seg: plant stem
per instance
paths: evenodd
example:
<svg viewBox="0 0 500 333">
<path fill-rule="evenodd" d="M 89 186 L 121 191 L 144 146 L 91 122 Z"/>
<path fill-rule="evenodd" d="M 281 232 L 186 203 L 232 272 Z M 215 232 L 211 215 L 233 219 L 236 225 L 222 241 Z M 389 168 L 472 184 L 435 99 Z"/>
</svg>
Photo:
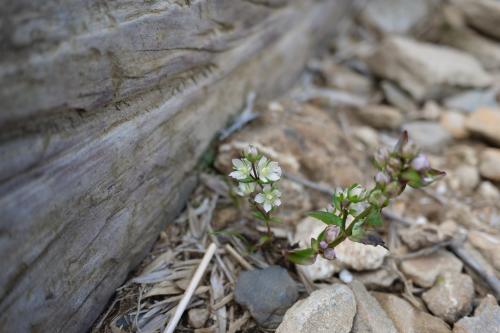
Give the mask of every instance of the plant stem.
<svg viewBox="0 0 500 333">
<path fill-rule="evenodd" d="M 373 206 L 369 206 L 362 212 L 357 216 L 352 221 L 347 229 L 339 234 L 335 240 L 328 244 L 329 249 L 330 248 L 334 248 L 342 242 L 349 236 L 352 234 L 352 230 L 356 222 L 368 216 Z M 342 225 L 344 226 L 345 221 Z"/>
</svg>

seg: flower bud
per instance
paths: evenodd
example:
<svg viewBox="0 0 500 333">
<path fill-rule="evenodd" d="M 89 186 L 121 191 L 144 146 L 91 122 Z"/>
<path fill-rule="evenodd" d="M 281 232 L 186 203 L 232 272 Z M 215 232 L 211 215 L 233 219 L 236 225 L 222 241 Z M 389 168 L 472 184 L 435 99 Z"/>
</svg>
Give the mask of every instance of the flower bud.
<svg viewBox="0 0 500 333">
<path fill-rule="evenodd" d="M 430 168 L 430 163 L 426 155 L 422 154 L 418 154 L 412 161 L 411 163 L 411 167 L 417 171 L 422 171 L 426 170 Z"/>
<path fill-rule="evenodd" d="M 401 184 L 397 181 L 394 181 L 392 182 L 386 186 L 385 191 L 386 194 L 390 197 L 395 197 L 401 193 L 402 189 L 403 189 Z"/>
<path fill-rule="evenodd" d="M 323 240 L 319 243 L 319 247 L 324 250 L 324 249 L 328 248 L 328 242 L 324 240 Z"/>
<path fill-rule="evenodd" d="M 323 253 L 323 256 L 325 259 L 332 260 L 336 258 L 336 254 L 334 248 L 326 248 Z"/>
<path fill-rule="evenodd" d="M 327 227 L 325 231 L 325 239 L 327 243 L 329 243 L 335 240 L 339 233 L 339 229 L 337 226 L 331 225 Z"/>
<path fill-rule="evenodd" d="M 418 153 L 419 155 L 419 149 L 418 147 L 413 141 L 409 140 L 402 148 L 401 155 L 402 153 L 402 157 L 408 160 L 410 160 L 414 158 Z"/>
<path fill-rule="evenodd" d="M 379 207 L 383 206 L 386 201 L 386 198 L 382 191 L 377 189 L 371 193 L 368 200 L 370 204 L 375 205 L 373 206 Z"/>
<path fill-rule="evenodd" d="M 355 203 L 360 201 L 363 200 L 364 196 L 365 196 L 366 192 L 360 185 L 356 185 L 355 187 L 349 189 L 348 192 L 348 197 L 349 201 Z"/>
<path fill-rule="evenodd" d="M 375 182 L 380 185 L 385 185 L 389 183 L 391 179 L 390 178 L 387 174 L 387 173 L 379 171 L 375 176 Z"/>
<path fill-rule="evenodd" d="M 243 154 L 245 158 L 252 162 L 256 162 L 259 158 L 260 157 L 258 151 L 256 147 L 252 145 L 250 145 L 244 150 Z"/>
<path fill-rule="evenodd" d="M 387 149 L 385 148 L 381 148 L 376 152 L 374 156 L 374 160 L 378 168 L 382 169 L 383 168 L 384 168 L 387 162 L 388 156 L 389 158 L 389 153 Z"/>
</svg>

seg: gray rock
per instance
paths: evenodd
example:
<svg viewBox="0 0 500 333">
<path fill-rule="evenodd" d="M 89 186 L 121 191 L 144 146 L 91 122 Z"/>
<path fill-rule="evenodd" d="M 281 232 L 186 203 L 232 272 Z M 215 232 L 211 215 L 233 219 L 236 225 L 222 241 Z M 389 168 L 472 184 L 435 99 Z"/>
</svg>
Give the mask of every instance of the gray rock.
<svg viewBox="0 0 500 333">
<path fill-rule="evenodd" d="M 244 271 L 240 275 L 236 283 L 235 294 L 235 299 L 237 303 L 247 308 L 258 323 L 263 326 L 268 327 L 274 327 L 278 326 L 287 310 L 298 299 L 298 289 L 296 284 L 289 275 L 286 269 L 276 266 L 271 266 L 261 270 Z"/>
<path fill-rule="evenodd" d="M 500 109 L 496 108 L 488 108 L 480 108 L 471 114 L 469 116 L 465 121 L 465 125 L 468 131 L 475 135 L 484 139 L 492 144 L 500 147 Z"/>
<path fill-rule="evenodd" d="M 478 185 L 480 181 L 480 177 L 478 169 L 474 166 L 468 165 L 461 165 L 455 169 L 451 174 L 451 178 L 454 184 L 453 190 L 457 190 L 460 189 L 466 192 L 470 192 L 475 189 Z"/>
<path fill-rule="evenodd" d="M 450 133 L 443 127 L 437 123 L 433 122 L 423 121 L 418 121 L 404 124 L 403 128 L 407 130 L 410 138 L 412 140 L 420 147 L 425 151 L 433 153 L 437 153 L 441 152 L 446 145 L 451 142 L 452 138 Z"/>
<path fill-rule="evenodd" d="M 423 248 L 428 247 L 445 240 L 446 236 L 440 229 L 437 225 L 428 223 L 424 224 L 412 225 L 411 227 L 399 230 L 399 235 L 404 243 L 408 246 L 409 249 L 415 251 Z"/>
<path fill-rule="evenodd" d="M 481 301 L 479 306 L 476 310 L 473 317 L 465 317 L 458 321 L 454 326 L 453 333 L 484 333 L 488 332 L 496 333 L 500 332 L 500 309 L 494 297 L 489 295 Z"/>
<path fill-rule="evenodd" d="M 451 109 L 461 110 L 468 112 L 472 112 L 476 111 L 479 107 L 492 107 L 497 106 L 496 95 L 496 91 L 492 89 L 486 90 L 472 90 L 460 93 L 447 98 L 443 102 L 445 106 Z"/>
<path fill-rule="evenodd" d="M 453 0 L 452 3 L 460 9 L 464 15 L 468 24 L 485 34 L 500 40 L 500 29 L 498 29 L 498 19 L 500 16 L 500 2 L 496 0 Z"/>
<path fill-rule="evenodd" d="M 472 303 L 474 295 L 474 285 L 470 276 L 459 273 L 450 273 L 446 272 L 438 277 L 435 285 L 429 290 L 422 295 L 422 297 L 428 308 L 432 313 L 449 323 L 453 323 L 463 316 L 468 314 L 472 309 Z"/>
<path fill-rule="evenodd" d="M 427 313 L 418 310 L 405 300 L 395 295 L 375 292 L 373 295 L 377 300 L 386 312 L 388 316 L 393 322 L 399 332 L 410 333 L 451 333 L 451 331 L 446 323 L 442 320 Z"/>
<path fill-rule="evenodd" d="M 355 279 L 363 283 L 367 288 L 374 289 L 381 289 L 388 288 L 397 280 L 398 276 L 393 270 L 389 269 L 384 266 L 376 270 L 371 271 L 357 272 L 352 272 Z"/>
<path fill-rule="evenodd" d="M 395 108 L 390 106 L 384 105 L 367 105 L 369 106 L 362 107 L 359 111 L 359 115 L 362 120 L 369 125 L 376 128 L 383 129 L 396 129 L 400 127 L 403 121 L 403 117 L 401 113 Z"/>
<path fill-rule="evenodd" d="M 415 258 L 404 260 L 401 264 L 401 269 L 404 274 L 419 286 L 428 288 L 433 286 L 437 277 L 445 272 L 451 272 L 460 273 L 463 267 L 463 263 L 451 253 L 445 250 L 441 250 L 432 254 Z"/>
<path fill-rule="evenodd" d="M 471 230 L 468 234 L 468 239 L 471 244 L 480 251 L 483 256 L 489 261 L 496 270 L 500 271 L 500 237 L 494 234 L 476 230 Z"/>
<path fill-rule="evenodd" d="M 286 313 L 281 324 L 276 331 L 276 333 L 350 333 L 356 312 L 356 301 L 353 292 L 347 286 L 339 284 L 334 284 L 332 286 L 314 291 L 310 296 L 305 299 L 299 301 L 290 308 Z"/>
<path fill-rule="evenodd" d="M 354 280 L 350 285 L 351 289 L 354 293 L 357 304 L 357 312 L 354 321 L 351 333 L 376 333 L 380 332 L 389 333 L 398 333 L 391 319 L 389 319 L 387 315 L 375 298 L 371 295 L 369 293 L 361 282 Z"/>
<path fill-rule="evenodd" d="M 482 88 L 491 84 L 492 78 L 473 57 L 463 52 L 448 47 L 418 42 L 404 37 L 390 37 L 384 41 L 373 55 L 367 58 L 367 62 L 373 72 L 383 78 L 394 81 L 418 101 L 446 96 L 454 91 L 468 87 L 475 88 Z"/>
<path fill-rule="evenodd" d="M 500 181 L 500 149 L 490 148 L 482 152 L 480 156 L 480 160 L 479 169 L 481 176 L 490 180 L 495 181 Z"/>
</svg>

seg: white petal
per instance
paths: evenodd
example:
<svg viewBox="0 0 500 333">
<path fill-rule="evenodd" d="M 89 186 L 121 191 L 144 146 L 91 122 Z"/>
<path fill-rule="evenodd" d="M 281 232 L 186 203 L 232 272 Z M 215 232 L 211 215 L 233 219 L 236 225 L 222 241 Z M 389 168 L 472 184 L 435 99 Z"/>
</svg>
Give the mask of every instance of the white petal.
<svg viewBox="0 0 500 333">
<path fill-rule="evenodd" d="M 274 206 L 280 206 L 281 204 L 281 200 L 279 199 L 275 199 L 273 203 Z"/>
<path fill-rule="evenodd" d="M 262 204 L 265 200 L 265 196 L 261 193 L 259 193 L 256 195 L 254 200 L 258 203 Z"/>
<path fill-rule="evenodd" d="M 272 209 L 272 205 L 268 202 L 265 202 L 263 205 L 264 210 L 267 212 L 268 212 Z"/>
<path fill-rule="evenodd" d="M 260 170 L 266 166 L 267 164 L 267 159 L 264 155 L 259 161 L 257 166 L 259 170 Z"/>
<path fill-rule="evenodd" d="M 271 173 L 268 177 L 271 181 L 276 181 L 280 179 L 280 176 L 279 175 L 275 173 Z"/>
<path fill-rule="evenodd" d="M 242 160 L 238 159 L 232 159 L 232 161 L 233 165 L 237 168 L 241 168 L 244 164 Z"/>
<path fill-rule="evenodd" d="M 277 197 L 281 197 L 281 192 L 279 190 L 275 189 L 272 191 L 273 196 Z"/>
</svg>

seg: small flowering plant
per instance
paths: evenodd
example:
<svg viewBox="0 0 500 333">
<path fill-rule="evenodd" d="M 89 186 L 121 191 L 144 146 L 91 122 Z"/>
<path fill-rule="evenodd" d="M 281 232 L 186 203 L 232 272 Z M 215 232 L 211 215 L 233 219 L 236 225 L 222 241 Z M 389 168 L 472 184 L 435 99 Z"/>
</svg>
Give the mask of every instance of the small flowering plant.
<svg viewBox="0 0 500 333">
<path fill-rule="evenodd" d="M 325 228 L 316 238 L 312 238 L 310 247 L 302 249 L 288 251 L 287 256 L 289 261 L 299 264 L 306 264 L 313 263 L 318 255 L 330 260 L 336 259 L 335 247 L 347 239 L 369 245 L 385 245 L 381 238 L 371 231 L 374 227 L 382 226 L 383 222 L 381 214 L 382 209 L 388 205 L 392 199 L 400 195 L 408 185 L 413 188 L 419 188 L 429 185 L 446 174 L 444 172 L 431 168 L 428 158 L 418 150 L 415 144 L 409 141 L 407 132 L 405 131 L 392 151 L 381 149 L 374 155 L 374 164 L 378 170 L 374 178 L 375 183 L 371 189 L 367 189 L 358 184 L 354 184 L 346 189 L 337 189 L 333 195 L 331 207 L 323 211 L 309 211 L 308 215 L 325 223 Z M 266 223 L 268 230 L 267 241 L 272 239 L 269 223 L 277 219 L 270 214 L 281 204 L 281 192 L 277 189 L 276 182 L 281 178 L 281 170 L 277 162 L 270 161 L 259 153 L 254 147 L 250 147 L 243 153 L 243 158 L 233 160 L 234 171 L 229 175 L 239 182 L 238 193 L 243 196 L 249 196 L 255 210 L 254 216 Z"/>
<path fill-rule="evenodd" d="M 272 238 L 272 233 L 270 227 L 270 222 L 279 222 L 278 218 L 272 215 L 273 210 L 277 207 L 281 205 L 281 193 L 277 186 L 277 182 L 281 179 L 282 171 L 277 162 L 272 161 L 259 153 L 255 147 L 249 146 L 243 153 L 241 159 L 232 159 L 233 171 L 228 175 L 238 182 L 237 194 L 243 197 L 248 197 L 249 201 L 253 208 L 253 215 L 259 220 L 263 221 L 267 228 L 267 235 L 261 239 L 261 243 L 269 242 Z"/>
</svg>

